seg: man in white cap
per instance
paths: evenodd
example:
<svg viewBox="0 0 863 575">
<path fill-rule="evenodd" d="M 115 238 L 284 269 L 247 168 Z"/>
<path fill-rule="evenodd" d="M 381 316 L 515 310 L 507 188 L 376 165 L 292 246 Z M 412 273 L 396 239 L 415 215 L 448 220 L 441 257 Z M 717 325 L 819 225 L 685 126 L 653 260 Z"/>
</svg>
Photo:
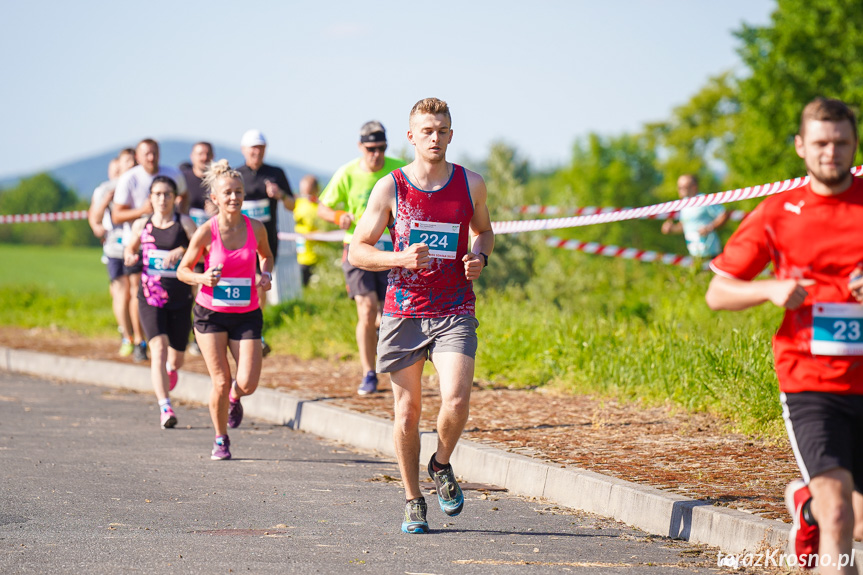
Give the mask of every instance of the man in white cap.
<svg viewBox="0 0 863 575">
<path fill-rule="evenodd" d="M 241 140 L 241 150 L 246 163 L 238 169 L 243 178 L 245 196 L 242 208 L 244 214 L 263 222 L 267 230 L 269 244 L 275 261 L 278 255 L 277 220 L 277 212 L 278 202 L 281 202 L 288 211 L 292 211 L 295 205 L 295 199 L 284 171 L 280 168 L 263 163 L 267 143 L 260 130 L 252 129 L 244 133 Z M 259 299 L 262 311 L 265 306 L 266 294 L 260 290 Z M 263 355 L 266 356 L 270 350 L 269 346 L 263 341 Z"/>
</svg>

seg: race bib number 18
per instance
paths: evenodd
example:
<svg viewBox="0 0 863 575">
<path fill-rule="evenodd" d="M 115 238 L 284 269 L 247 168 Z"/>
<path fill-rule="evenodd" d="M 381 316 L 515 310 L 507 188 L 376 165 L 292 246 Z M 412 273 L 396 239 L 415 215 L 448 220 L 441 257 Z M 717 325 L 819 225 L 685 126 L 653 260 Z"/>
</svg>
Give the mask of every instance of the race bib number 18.
<svg viewBox="0 0 863 575">
<path fill-rule="evenodd" d="M 239 307 L 249 305 L 251 300 L 252 279 L 248 278 L 222 278 L 219 282 L 213 289 L 212 305 L 222 307 Z"/>
<path fill-rule="evenodd" d="M 863 305 L 851 303 L 820 303 L 816 302 L 813 306 L 813 329 L 811 345 L 811 353 L 815 355 L 843 356 L 848 355 L 863 355 Z"/>
<path fill-rule="evenodd" d="M 444 259 L 455 259 L 457 251 L 459 234 L 460 224 L 413 221 L 410 229 L 409 244 L 423 243 L 429 246 L 429 257 Z"/>
</svg>

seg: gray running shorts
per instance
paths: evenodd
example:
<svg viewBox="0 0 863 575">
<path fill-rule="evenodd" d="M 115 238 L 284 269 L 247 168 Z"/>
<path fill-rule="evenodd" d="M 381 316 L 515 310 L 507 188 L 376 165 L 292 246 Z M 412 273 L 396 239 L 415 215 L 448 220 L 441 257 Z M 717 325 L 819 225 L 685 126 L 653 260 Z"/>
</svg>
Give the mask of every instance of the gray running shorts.
<svg viewBox="0 0 863 575">
<path fill-rule="evenodd" d="M 476 333 L 479 323 L 474 317 L 465 315 L 455 315 L 436 318 L 405 318 L 386 316 L 382 318 L 379 334 L 377 352 L 377 373 L 384 373 L 398 371 L 412 365 L 421 360 L 429 359 L 437 352 L 453 352 L 475 358 L 477 347 L 477 337 Z"/>
</svg>

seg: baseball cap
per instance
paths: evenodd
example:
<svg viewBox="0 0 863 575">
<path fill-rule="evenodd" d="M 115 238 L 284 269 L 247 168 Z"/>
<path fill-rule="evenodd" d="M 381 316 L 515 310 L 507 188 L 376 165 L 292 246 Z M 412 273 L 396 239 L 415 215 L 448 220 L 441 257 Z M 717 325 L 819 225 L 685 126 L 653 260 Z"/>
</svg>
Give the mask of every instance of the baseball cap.
<svg viewBox="0 0 863 575">
<path fill-rule="evenodd" d="M 382 142 L 386 142 L 386 136 L 385 129 L 381 123 L 377 121 L 369 121 L 362 126 L 360 132 L 360 142 L 363 143 Z"/>
<path fill-rule="evenodd" d="M 261 131 L 256 129 L 250 129 L 243 134 L 241 141 L 241 147 L 249 147 L 261 145 L 266 145 L 266 141 Z"/>
</svg>

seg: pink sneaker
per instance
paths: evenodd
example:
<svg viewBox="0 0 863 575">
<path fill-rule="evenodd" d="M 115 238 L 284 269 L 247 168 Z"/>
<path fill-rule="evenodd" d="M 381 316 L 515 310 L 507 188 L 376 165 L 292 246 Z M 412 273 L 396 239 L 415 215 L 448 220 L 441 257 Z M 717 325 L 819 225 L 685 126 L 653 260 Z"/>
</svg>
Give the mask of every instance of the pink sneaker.
<svg viewBox="0 0 863 575">
<path fill-rule="evenodd" d="M 168 369 L 167 373 L 169 377 L 169 391 L 173 391 L 177 384 L 178 380 L 178 371 L 174 370 L 174 371 Z"/>
<path fill-rule="evenodd" d="M 177 419 L 174 412 L 173 412 L 172 408 L 169 407 L 161 412 L 161 427 L 164 429 L 173 428 L 177 423 Z"/>
<path fill-rule="evenodd" d="M 808 487 L 800 478 L 788 484 L 785 491 L 785 497 L 786 505 L 793 519 L 793 524 L 789 536 L 789 550 L 796 557 L 798 566 L 802 569 L 814 569 L 817 565 L 817 557 L 819 546 L 820 535 L 818 526 L 810 516 L 808 521 L 803 507 L 812 498 Z"/>
</svg>

